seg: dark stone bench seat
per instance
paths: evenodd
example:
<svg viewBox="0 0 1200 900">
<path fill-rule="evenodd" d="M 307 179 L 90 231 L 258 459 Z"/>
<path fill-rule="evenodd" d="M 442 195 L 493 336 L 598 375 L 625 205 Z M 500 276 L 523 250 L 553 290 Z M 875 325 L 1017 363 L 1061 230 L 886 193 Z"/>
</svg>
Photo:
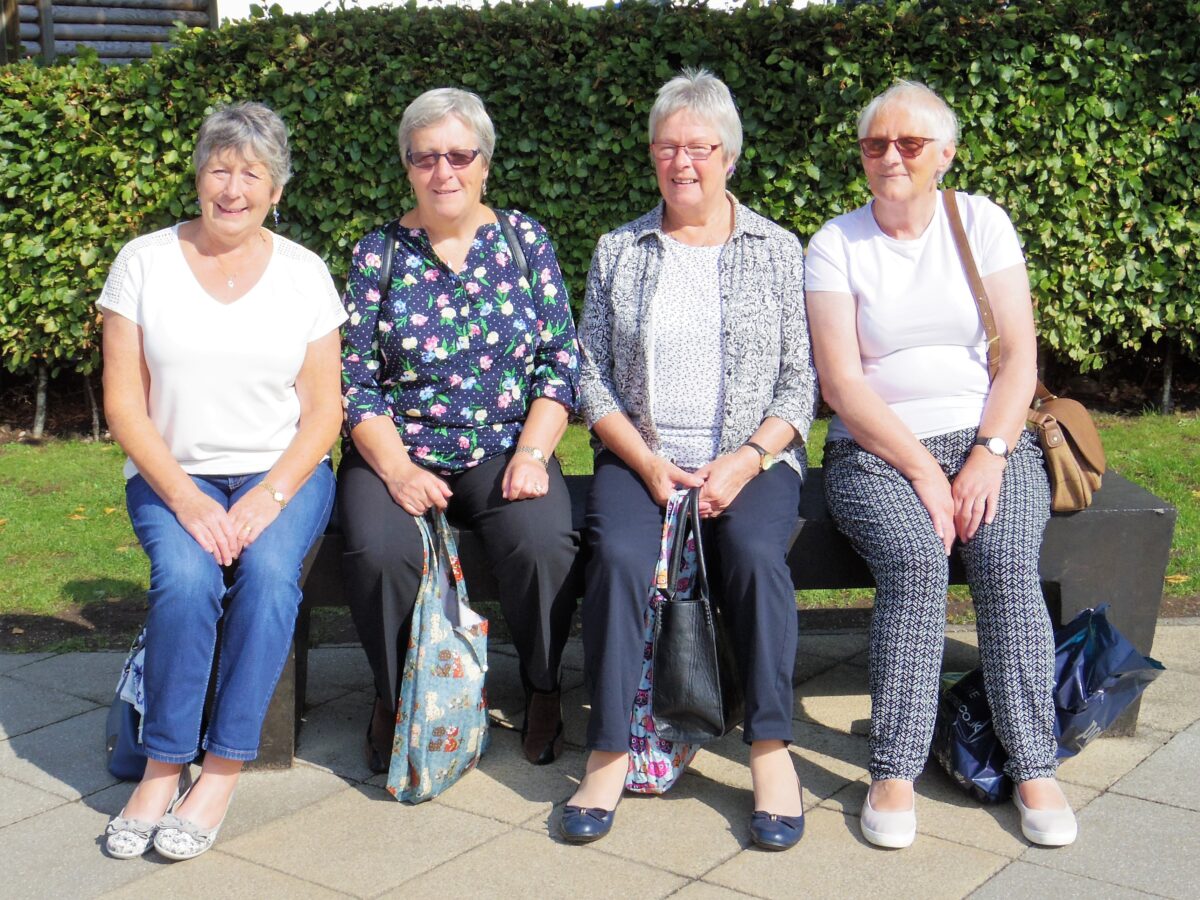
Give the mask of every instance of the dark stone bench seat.
<svg viewBox="0 0 1200 900">
<path fill-rule="evenodd" d="M 1040 572 L 1048 608 L 1056 626 L 1072 619 L 1080 610 L 1108 602 L 1111 620 L 1142 653 L 1150 654 L 1176 517 L 1176 508 L 1112 471 L 1089 509 L 1077 513 L 1053 515 L 1046 531 L 1041 554 Z M 256 767 L 285 767 L 291 764 L 305 702 L 310 610 L 319 606 L 343 606 L 342 540 L 335 523 L 308 555 L 303 581 L 304 601 L 297 623 L 293 654 L 283 672 L 265 722 L 260 755 Z M 866 566 L 835 527 L 825 506 L 822 469 L 812 469 L 802 494 L 800 518 L 788 559 L 796 590 L 870 588 L 874 585 Z M 496 583 L 472 534 L 460 535 L 460 557 L 473 602 L 496 600 Z M 581 529 L 589 476 L 567 476 L 575 529 Z M 1129 735 L 1135 731 L 1139 704 L 1134 704 L 1115 724 L 1108 734 Z M 957 554 L 952 559 L 951 582 L 966 583 Z M 799 611 L 800 624 L 809 613 Z"/>
</svg>

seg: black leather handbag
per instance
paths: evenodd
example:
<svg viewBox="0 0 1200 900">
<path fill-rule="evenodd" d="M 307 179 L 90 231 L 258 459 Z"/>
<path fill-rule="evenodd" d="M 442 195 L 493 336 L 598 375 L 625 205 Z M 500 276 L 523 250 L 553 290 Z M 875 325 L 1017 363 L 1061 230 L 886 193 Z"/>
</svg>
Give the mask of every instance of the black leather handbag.
<svg viewBox="0 0 1200 900">
<path fill-rule="evenodd" d="M 691 490 L 685 512 L 674 538 L 667 584 L 655 618 L 651 704 L 657 737 L 674 742 L 701 743 L 721 738 L 742 721 L 744 700 L 731 647 L 719 612 L 711 601 L 701 536 L 698 489 Z M 696 574 L 690 585 L 680 586 L 678 576 L 689 535 L 693 536 L 697 559 Z"/>
</svg>

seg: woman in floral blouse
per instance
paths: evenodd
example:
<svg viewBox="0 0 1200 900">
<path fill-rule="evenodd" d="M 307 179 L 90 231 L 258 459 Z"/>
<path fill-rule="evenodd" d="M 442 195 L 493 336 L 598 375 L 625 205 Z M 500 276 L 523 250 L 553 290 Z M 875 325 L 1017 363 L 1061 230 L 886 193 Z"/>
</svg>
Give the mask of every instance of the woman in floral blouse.
<svg viewBox="0 0 1200 900">
<path fill-rule="evenodd" d="M 386 229 L 367 234 L 355 245 L 344 303 L 349 317 L 343 333 L 343 390 L 348 440 L 338 479 L 339 512 L 346 541 L 345 559 L 352 615 L 375 676 L 377 699 L 367 733 L 367 762 L 374 771 L 387 771 L 408 622 L 423 570 L 422 540 L 414 518 L 436 506 L 480 538 L 499 582 L 502 610 L 517 649 L 527 704 L 522 746 L 531 763 L 547 764 L 557 757 L 563 739 L 557 676 L 577 593 L 569 577 L 577 547 L 567 490 L 554 451 L 576 402 L 577 364 L 575 333 L 565 289 L 552 245 L 541 225 L 517 211 L 494 211 L 482 203 L 495 141 L 494 128 L 478 96 L 448 87 L 425 92 L 406 108 L 399 129 L 399 145 L 416 203 L 399 221 L 389 286 L 379 285 Z M 507 216 L 530 268 L 528 281 L 522 273 L 496 216 Z"/>
<path fill-rule="evenodd" d="M 804 444 L 817 397 L 803 301 L 803 257 L 797 237 L 738 203 L 725 187 L 741 149 L 742 128 L 729 89 L 708 72 L 686 72 L 663 86 L 649 116 L 649 150 L 663 202 L 656 210 L 601 237 L 592 262 L 579 334 L 587 353 L 581 377 L 582 406 L 588 423 L 605 448 L 597 455 L 586 520 L 589 550 L 583 610 L 585 673 L 592 695 L 586 775 L 564 810 L 559 831 L 568 842 L 595 841 L 609 831 L 629 764 L 629 721 L 642 666 L 647 589 L 653 576 L 666 503 L 675 489 L 699 487 L 713 594 L 730 628 L 746 699 L 744 739 L 749 745 L 754 798 L 750 835 L 763 848 L 781 850 L 796 844 L 803 831 L 802 797 L 787 745 L 792 739 L 792 675 L 797 645 L 794 593 L 786 556 L 796 521 L 806 461 Z"/>
</svg>

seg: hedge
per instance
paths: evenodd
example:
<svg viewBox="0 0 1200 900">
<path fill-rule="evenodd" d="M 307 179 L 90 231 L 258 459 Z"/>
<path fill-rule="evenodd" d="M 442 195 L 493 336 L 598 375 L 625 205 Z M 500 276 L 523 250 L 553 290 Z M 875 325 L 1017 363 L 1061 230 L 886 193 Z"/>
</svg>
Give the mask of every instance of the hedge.
<svg viewBox="0 0 1200 900">
<path fill-rule="evenodd" d="M 126 67 L 104 67 L 92 60 L 47 69 L 25 61 L 0 71 L 0 359 L 14 373 L 40 366 L 88 373 L 98 366 L 98 323 L 93 304 L 115 253 L 131 237 L 195 214 L 190 155 L 199 121 L 218 102 L 257 98 L 279 111 L 291 127 L 296 175 L 281 202 L 282 232 L 319 252 L 340 279 L 354 238 L 407 206 L 407 185 L 394 143 L 394 128 L 405 105 L 425 88 L 453 83 L 481 93 L 497 126 L 498 144 L 489 185 L 491 203 L 524 208 L 550 228 L 576 304 L 597 235 L 647 210 L 658 198 L 645 148 L 645 119 L 658 86 L 683 66 L 708 66 L 729 84 L 741 107 L 747 143 L 731 187 L 744 201 L 807 239 L 827 218 L 863 204 L 868 194 L 854 145 L 856 111 L 894 78 L 918 78 L 943 93 L 962 118 L 963 138 L 948 183 L 990 196 L 1009 211 L 1026 244 L 1044 349 L 1090 370 L 1167 340 L 1195 359 L 1200 353 L 1196 244 L 1200 198 L 1200 0 L 1030 0 L 1026 2 L 891 2 L 799 8 L 754 3 L 733 12 L 635 2 L 586 10 L 553 0 L 480 9 L 406 7 L 267 17 L 217 31 L 178 31 L 176 49 Z"/>
</svg>

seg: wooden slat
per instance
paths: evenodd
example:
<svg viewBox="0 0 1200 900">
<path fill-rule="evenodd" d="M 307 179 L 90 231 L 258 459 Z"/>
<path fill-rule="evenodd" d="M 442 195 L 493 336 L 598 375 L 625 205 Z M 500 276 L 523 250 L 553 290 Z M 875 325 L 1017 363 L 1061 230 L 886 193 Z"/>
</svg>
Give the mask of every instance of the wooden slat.
<svg viewBox="0 0 1200 900">
<path fill-rule="evenodd" d="M 40 36 L 40 26 L 35 22 L 21 22 L 19 26 L 19 36 L 20 40 L 30 42 L 36 42 Z"/>
<path fill-rule="evenodd" d="M 77 7 L 65 7 L 56 2 L 54 9 L 55 26 L 66 24 L 111 25 L 146 25 L 169 26 L 176 21 L 180 21 L 189 26 L 199 26 L 204 27 L 208 25 L 208 14 L 204 12 L 165 10 L 109 9 Z"/>
<path fill-rule="evenodd" d="M 63 24 L 55 23 L 55 37 L 57 41 L 67 40 L 80 41 L 143 41 L 158 42 L 169 41 L 174 32 L 172 26 L 102 25 L 74 24 Z"/>
<path fill-rule="evenodd" d="M 22 3 L 19 7 L 18 17 L 20 22 L 36 22 L 38 16 L 36 7 L 32 4 Z"/>
<path fill-rule="evenodd" d="M 63 7 L 143 9 L 152 10 L 207 11 L 214 5 L 207 0 L 55 0 L 55 5 Z"/>
<path fill-rule="evenodd" d="M 115 57 L 119 56 L 130 57 L 147 58 L 151 56 L 154 43 L 146 41 L 125 42 L 115 41 L 55 41 L 55 50 L 56 54 L 71 55 L 77 55 L 81 48 L 88 47 L 94 50 L 102 57 Z"/>
</svg>

